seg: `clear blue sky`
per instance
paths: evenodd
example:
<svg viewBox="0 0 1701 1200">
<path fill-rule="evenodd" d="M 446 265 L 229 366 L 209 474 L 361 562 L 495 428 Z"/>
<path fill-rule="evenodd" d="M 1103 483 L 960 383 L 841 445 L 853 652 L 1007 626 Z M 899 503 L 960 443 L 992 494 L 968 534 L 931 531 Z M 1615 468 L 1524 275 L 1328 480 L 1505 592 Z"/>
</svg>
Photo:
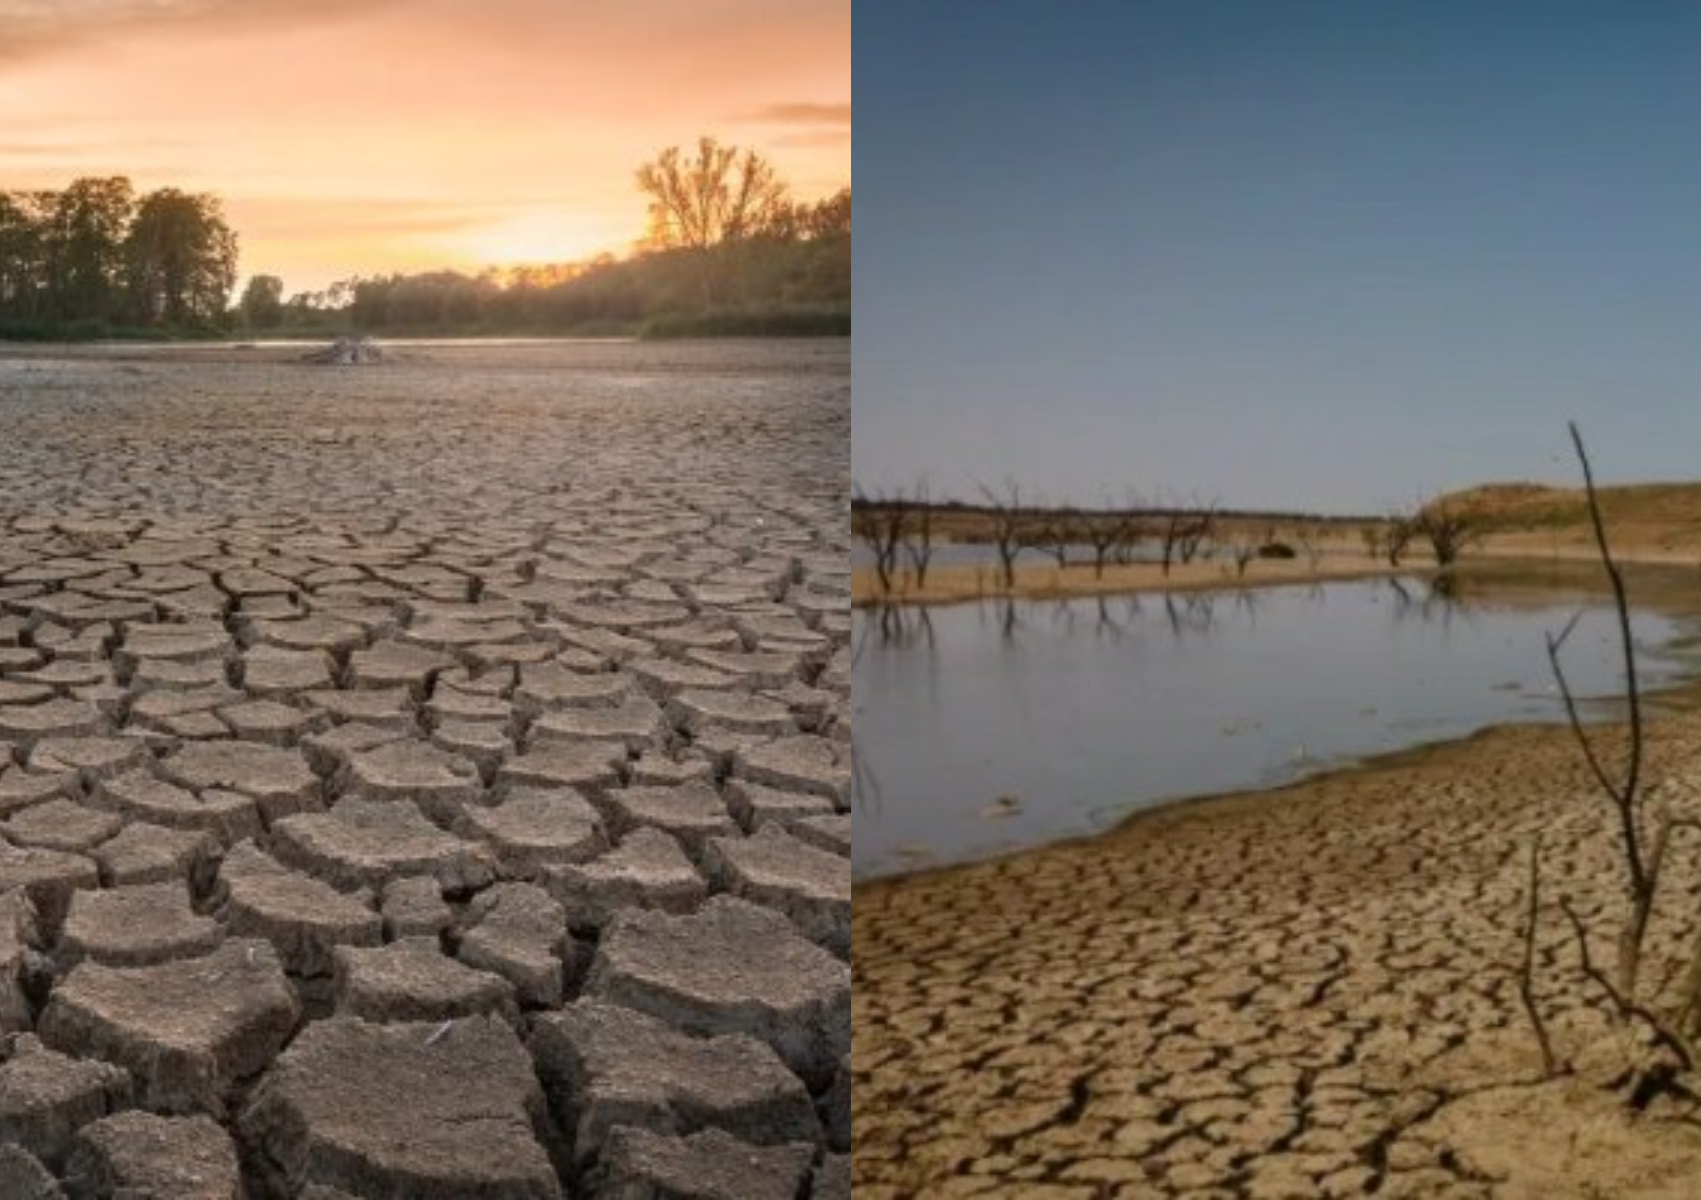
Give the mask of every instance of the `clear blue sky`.
<svg viewBox="0 0 1701 1200">
<path fill-rule="evenodd" d="M 1701 6 L 1553 3 L 1040 2 L 1031 0 L 859 3 L 854 14 L 858 223 L 854 358 L 853 474 L 871 492 L 928 478 L 935 494 L 974 495 L 973 478 L 1073 502 L 1195 492 L 1235 505 L 1373 512 L 1439 490 L 1490 480 L 1577 481 L 1564 421 L 1579 419 L 1603 480 L 1701 479 Z"/>
</svg>

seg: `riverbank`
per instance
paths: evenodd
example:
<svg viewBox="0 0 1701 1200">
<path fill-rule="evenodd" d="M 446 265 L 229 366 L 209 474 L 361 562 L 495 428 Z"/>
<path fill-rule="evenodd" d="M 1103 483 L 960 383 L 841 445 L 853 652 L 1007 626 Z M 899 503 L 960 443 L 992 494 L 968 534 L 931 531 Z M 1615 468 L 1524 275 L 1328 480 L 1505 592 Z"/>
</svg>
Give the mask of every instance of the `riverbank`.
<svg viewBox="0 0 1701 1200">
<path fill-rule="evenodd" d="M 1290 514 L 1219 515 L 1216 519 L 1217 554 L 1191 561 L 1107 563 L 1101 571 L 1091 561 L 1045 562 L 1031 546 L 1017 558 L 1012 585 L 1006 586 L 990 540 L 996 528 L 987 511 L 943 508 L 933 515 L 932 532 L 936 552 L 979 546 L 981 561 L 971 564 L 936 562 L 926 573 L 926 587 L 918 587 L 909 558 L 902 554 L 889 590 L 882 586 L 872 566 L 857 564 L 852 573 L 853 602 L 859 606 L 948 604 L 987 599 L 1058 599 L 1170 591 L 1224 590 L 1332 580 L 1434 572 L 1438 567 L 1422 540 L 1413 543 L 1397 568 L 1369 547 L 1381 544 L 1385 522 L 1371 518 L 1324 518 Z M 1598 551 L 1581 490 L 1489 485 L 1446 497 L 1446 503 L 1476 512 L 1481 532 L 1470 540 L 1460 559 L 1461 567 L 1598 564 Z M 1701 517 L 1701 483 L 1603 487 L 1598 494 L 1614 553 L 1620 562 L 1694 570 L 1701 565 L 1701 544 L 1694 532 Z M 1253 557 L 1237 564 L 1231 549 L 1283 545 L 1293 557 Z"/>
<path fill-rule="evenodd" d="M 936 565 L 928 569 L 925 587 L 916 587 L 913 571 L 900 571 L 890 592 L 883 590 L 872 567 L 856 567 L 852 573 L 852 603 L 861 608 L 887 603 L 914 605 L 954 604 L 987 599 L 1045 600 L 1135 594 L 1162 591 L 1205 591 L 1412 574 L 1410 565 L 1398 569 L 1365 554 L 1341 553 L 1315 564 L 1303 559 L 1258 560 L 1242 574 L 1229 562 L 1200 560 L 1172 564 L 1167 572 L 1160 563 L 1108 564 L 1100 574 L 1090 563 L 1059 567 L 1054 563 L 1020 562 L 1015 565 L 1013 586 L 1005 587 L 998 565 Z"/>
<path fill-rule="evenodd" d="M 1090 563 L 1073 563 L 1061 568 L 1054 563 L 1017 562 L 1012 587 L 1005 587 L 997 563 L 936 565 L 929 568 L 924 589 L 916 586 L 913 570 L 899 570 L 889 591 L 883 589 L 873 568 L 859 565 L 852 570 L 852 602 L 854 606 L 956 604 L 988 599 L 1051 600 L 1165 592 L 1219 591 L 1368 578 L 1434 574 L 1437 566 L 1425 556 L 1416 555 L 1397 568 L 1362 552 L 1338 547 L 1314 563 L 1307 558 L 1255 560 L 1242 572 L 1231 562 L 1216 559 L 1172 564 L 1167 572 L 1160 563 L 1108 564 L 1100 574 Z M 1460 561 L 1461 571 L 1540 575 L 1559 570 L 1604 579 L 1594 542 L 1577 537 L 1558 540 L 1547 535 L 1509 534 L 1488 540 Z M 1688 571 L 1687 579 L 1701 596 L 1701 574 L 1697 574 L 1698 553 L 1666 544 L 1663 539 L 1626 539 L 1622 545 L 1614 538 L 1614 555 L 1625 567 Z"/>
<path fill-rule="evenodd" d="M 1593 923 L 1596 957 L 1606 961 L 1622 869 L 1612 854 L 1610 813 L 1566 728 L 1510 726 L 1267 792 L 1190 802 L 1141 814 L 1110 833 L 1001 859 L 858 885 L 853 906 L 857 1195 L 1010 1193 L 1057 1196 L 1464 1196 L 1689 1196 L 1701 1164 L 1701 1123 L 1662 1102 L 1633 1122 L 1601 1086 L 1623 1062 L 1599 996 L 1581 976 L 1552 900 L 1563 894 Z M 1575 1074 L 1541 1083 L 1536 1045 L 1518 1003 L 1516 974 L 1527 848 L 1539 831 L 1547 864 L 1538 948 L 1540 1003 Z M 1670 715 L 1652 724 L 1647 760 L 1657 799 L 1687 813 L 1701 811 L 1701 715 Z M 1668 876 L 1701 894 L 1701 856 L 1681 844 Z M 1598 734 L 1612 747 L 1624 732 L 1613 726 Z M 1656 959 L 1673 950 L 1660 928 Z"/>
</svg>

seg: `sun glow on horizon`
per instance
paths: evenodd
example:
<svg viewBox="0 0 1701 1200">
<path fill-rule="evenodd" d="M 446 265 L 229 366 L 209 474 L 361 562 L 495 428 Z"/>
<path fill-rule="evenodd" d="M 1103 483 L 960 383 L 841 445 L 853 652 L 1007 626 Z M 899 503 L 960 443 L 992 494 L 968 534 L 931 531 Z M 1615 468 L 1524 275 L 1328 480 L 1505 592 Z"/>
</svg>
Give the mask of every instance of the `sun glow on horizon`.
<svg viewBox="0 0 1701 1200">
<path fill-rule="evenodd" d="M 645 201 L 633 182 L 636 169 L 669 145 L 691 146 L 701 134 L 754 149 L 771 160 L 799 199 L 816 199 L 850 183 L 851 6 L 849 0 L 813 0 L 779 9 L 733 0 L 641 0 L 607 9 L 571 0 L 85 0 L 63 7 L 0 2 L 0 189 L 62 188 L 80 176 L 126 175 L 143 191 L 166 186 L 218 195 L 240 240 L 240 276 L 277 275 L 291 295 L 357 276 L 570 262 L 631 253 L 646 231 Z"/>
<path fill-rule="evenodd" d="M 445 249 L 465 254 L 470 262 L 499 269 L 526 266 L 562 265 L 586 262 L 606 254 L 627 254 L 638 239 L 624 216 L 613 218 L 561 210 L 540 210 L 522 213 L 445 239 Z"/>
</svg>

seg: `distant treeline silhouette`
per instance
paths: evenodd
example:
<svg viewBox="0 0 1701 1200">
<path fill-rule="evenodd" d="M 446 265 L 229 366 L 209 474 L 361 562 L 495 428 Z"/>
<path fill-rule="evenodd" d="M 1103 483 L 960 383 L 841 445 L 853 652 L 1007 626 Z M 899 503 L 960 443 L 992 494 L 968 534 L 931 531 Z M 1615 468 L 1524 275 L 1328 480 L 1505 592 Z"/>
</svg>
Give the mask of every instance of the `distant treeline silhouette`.
<svg viewBox="0 0 1701 1200">
<path fill-rule="evenodd" d="M 579 334 L 643 332 L 653 336 L 757 336 L 849 334 L 851 287 L 851 192 L 848 187 L 816 203 L 794 202 L 771 165 L 755 153 L 702 138 L 693 152 L 670 147 L 636 171 L 636 184 L 649 200 L 649 226 L 642 250 L 628 258 L 605 255 L 585 263 L 492 269 L 476 274 L 447 271 L 354 278 L 281 302 L 282 281 L 263 275 L 251 281 L 241 307 L 247 328 L 288 333 L 368 333 L 392 335 Z"/>
<path fill-rule="evenodd" d="M 0 337 L 225 336 L 235 332 L 312 336 L 335 334 L 433 335 L 646 333 L 655 336 L 818 336 L 850 333 L 852 193 L 848 187 L 818 202 L 795 202 L 771 166 L 756 153 L 702 138 L 692 152 L 670 147 L 636 172 L 636 183 L 649 199 L 649 228 L 639 251 L 625 258 L 605 254 L 589 262 L 347 278 L 322 291 L 302 291 L 285 300 L 285 281 L 270 273 L 252 276 L 235 306 L 230 301 L 237 270 L 237 241 L 215 196 L 164 189 L 138 198 L 125 177 L 79 179 L 61 191 L 0 192 Z"/>
<path fill-rule="evenodd" d="M 1198 502 L 1190 504 L 1144 504 L 1092 507 L 1047 504 L 1038 502 L 1002 509 L 990 504 L 947 500 L 917 500 L 875 496 L 859 496 L 852 499 L 853 511 L 875 513 L 899 505 L 912 510 L 924 510 L 940 516 L 949 515 L 990 518 L 1006 511 L 1012 516 L 1042 520 L 1087 521 L 1128 517 L 1163 517 L 1179 513 L 1209 512 L 1218 519 L 1266 522 L 1355 525 L 1386 520 L 1386 516 L 1329 514 L 1289 510 L 1239 509 Z"/>
<path fill-rule="evenodd" d="M 275 322 L 256 328 L 350 330 L 379 334 L 607 332 L 631 331 L 649 324 L 655 333 L 848 333 L 851 290 L 850 196 L 848 191 L 821 206 L 843 211 L 843 221 L 804 227 L 794 232 L 762 232 L 713 248 L 669 248 L 645 251 L 628 258 L 602 257 L 584 264 L 485 271 L 477 276 L 449 271 L 350 279 L 322 293 L 299 295 L 283 306 Z M 704 295 L 702 259 L 715 257 L 717 272 L 712 294 Z"/>
</svg>

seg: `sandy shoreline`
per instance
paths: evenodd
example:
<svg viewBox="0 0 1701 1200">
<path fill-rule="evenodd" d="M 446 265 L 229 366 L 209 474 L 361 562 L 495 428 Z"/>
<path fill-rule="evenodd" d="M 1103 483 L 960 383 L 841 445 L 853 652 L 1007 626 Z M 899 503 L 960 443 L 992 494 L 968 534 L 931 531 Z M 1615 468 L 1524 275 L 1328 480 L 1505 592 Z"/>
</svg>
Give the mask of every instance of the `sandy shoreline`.
<svg viewBox="0 0 1701 1200">
<path fill-rule="evenodd" d="M 852 600 L 857 607 L 870 607 L 884 602 L 905 605 L 945 605 L 988 599 L 1038 600 L 1121 595 L 1163 591 L 1194 591 L 1244 588 L 1425 573 L 1431 569 L 1427 564 L 1397 568 L 1361 555 L 1328 561 L 1315 570 L 1303 561 L 1291 560 L 1263 563 L 1239 577 L 1225 564 L 1209 561 L 1175 565 L 1167 576 L 1156 563 L 1107 567 L 1101 578 L 1088 566 L 1073 565 L 1065 569 L 1046 564 L 1018 563 L 1013 588 L 1003 588 L 996 568 L 951 565 L 930 568 L 926 589 L 915 589 L 908 573 L 904 573 L 889 596 L 881 591 L 872 568 L 856 568 L 852 574 Z"/>
<path fill-rule="evenodd" d="M 899 570 L 890 593 L 882 590 L 872 566 L 853 567 L 851 583 L 852 601 L 857 607 L 959 604 L 989 599 L 1047 600 L 1149 593 L 1228 590 L 1396 576 L 1432 576 L 1438 568 L 1429 555 L 1414 551 L 1397 567 L 1338 541 L 1315 566 L 1308 559 L 1254 560 L 1241 574 L 1230 561 L 1214 560 L 1173 564 L 1167 573 L 1157 562 L 1107 566 L 1101 575 L 1089 564 L 1072 564 L 1066 568 L 1029 558 L 1016 564 L 1014 587 L 1004 588 L 997 565 L 934 565 L 928 570 L 926 588 L 916 589 L 910 569 Z M 1550 570 L 1597 572 L 1598 552 L 1586 536 L 1514 533 L 1495 536 L 1461 559 L 1461 570 Z M 1614 554 L 1625 565 L 1686 571 L 1695 583 L 1696 555 L 1669 546 L 1662 535 L 1614 536 Z"/>
</svg>

